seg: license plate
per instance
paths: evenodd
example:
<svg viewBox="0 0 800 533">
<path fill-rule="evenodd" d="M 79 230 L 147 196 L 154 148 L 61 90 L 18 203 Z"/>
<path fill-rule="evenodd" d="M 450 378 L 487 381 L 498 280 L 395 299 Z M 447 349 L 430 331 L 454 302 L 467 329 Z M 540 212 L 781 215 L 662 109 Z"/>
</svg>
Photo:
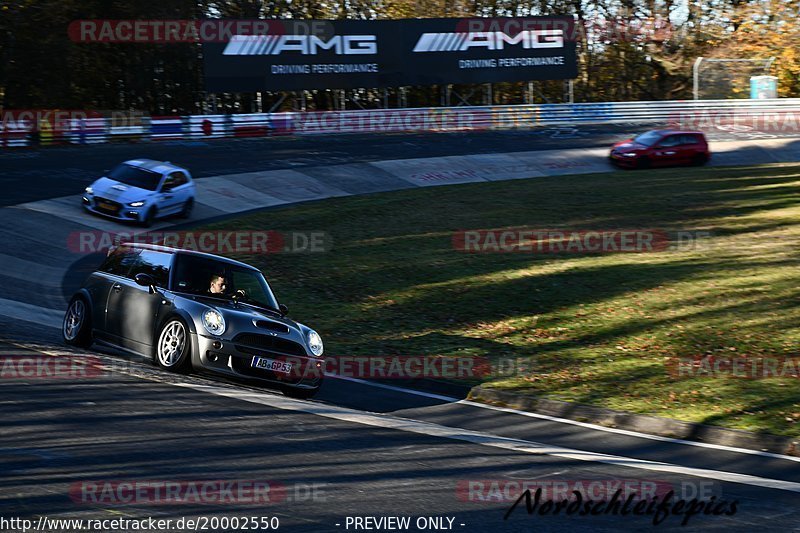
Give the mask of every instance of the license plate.
<svg viewBox="0 0 800 533">
<path fill-rule="evenodd" d="M 293 364 L 281 361 L 260 357 L 254 357 L 252 363 L 252 367 L 260 369 L 289 374 L 292 370 Z"/>
<path fill-rule="evenodd" d="M 112 204 L 105 202 L 98 202 L 98 207 L 105 210 L 112 210 L 110 211 L 116 210 L 116 206 Z"/>
</svg>

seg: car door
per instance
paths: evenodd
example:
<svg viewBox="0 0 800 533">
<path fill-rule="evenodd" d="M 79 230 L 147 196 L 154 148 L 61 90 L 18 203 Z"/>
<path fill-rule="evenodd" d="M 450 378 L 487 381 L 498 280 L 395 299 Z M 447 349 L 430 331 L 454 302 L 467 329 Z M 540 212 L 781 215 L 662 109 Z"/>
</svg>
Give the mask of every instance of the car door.
<svg viewBox="0 0 800 533">
<path fill-rule="evenodd" d="M 166 175 L 160 189 L 159 206 L 159 212 L 164 215 L 176 213 L 180 211 L 188 198 L 188 179 L 182 171 L 173 171 Z"/>
<path fill-rule="evenodd" d="M 136 258 L 128 274 L 113 285 L 109 294 L 107 320 L 109 332 L 117 338 L 122 346 L 139 353 L 149 355 L 154 341 L 154 328 L 162 307 L 168 305 L 159 293 L 151 294 L 149 288 L 137 284 L 133 279 L 137 274 L 144 273 L 153 277 L 157 287 L 166 288 L 168 280 L 172 254 L 148 249 L 135 249 Z"/>
<path fill-rule="evenodd" d="M 679 157 L 679 146 L 681 142 L 680 135 L 671 134 L 664 137 L 654 146 L 652 153 L 652 160 L 653 166 L 667 166 L 675 163 Z"/>
<path fill-rule="evenodd" d="M 704 155 L 705 151 L 705 147 L 700 143 L 700 139 L 694 134 L 683 134 L 683 141 L 681 145 L 681 158 L 684 163 L 690 163 L 696 160 L 699 155 Z"/>
<path fill-rule="evenodd" d="M 136 257 L 135 251 L 130 246 L 118 246 L 111 249 L 103 263 L 89 279 L 86 285 L 91 297 L 93 314 L 92 319 L 96 335 L 100 338 L 117 344 L 119 339 L 109 330 L 110 324 L 108 318 L 108 306 L 109 300 L 114 292 L 114 286 L 124 280 L 131 268 Z"/>
<path fill-rule="evenodd" d="M 177 204 L 176 211 L 180 211 L 182 209 L 186 202 L 190 198 L 194 196 L 194 186 L 185 172 L 181 171 L 176 171 L 170 174 L 174 177 L 174 183 L 172 187 L 172 191 L 175 195 Z"/>
</svg>

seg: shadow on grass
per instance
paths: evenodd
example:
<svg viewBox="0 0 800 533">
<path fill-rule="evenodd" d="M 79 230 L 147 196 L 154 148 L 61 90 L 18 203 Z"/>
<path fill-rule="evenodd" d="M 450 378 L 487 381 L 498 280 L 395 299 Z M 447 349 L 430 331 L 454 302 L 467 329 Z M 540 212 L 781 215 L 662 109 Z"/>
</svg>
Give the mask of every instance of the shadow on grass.
<svg viewBox="0 0 800 533">
<path fill-rule="evenodd" d="M 546 369 L 560 368 L 570 375 L 562 382 L 515 383 L 536 393 L 559 395 L 580 380 L 582 386 L 569 397 L 584 403 L 604 404 L 612 396 L 649 388 L 656 404 L 681 387 L 667 381 L 663 357 L 711 352 L 728 348 L 784 352 L 796 346 L 800 277 L 798 252 L 785 249 L 800 233 L 795 223 L 800 197 L 800 165 L 765 167 L 678 169 L 474 184 L 342 199 L 242 219 L 241 229 L 323 229 L 334 236 L 335 249 L 325 254 L 242 257 L 263 268 L 271 277 L 279 296 L 293 306 L 294 313 L 328 334 L 328 351 L 352 354 L 456 354 L 536 358 Z M 454 250 L 450 240 L 455 230 L 509 227 L 560 229 L 702 229 L 728 244 L 724 248 L 653 254 L 554 255 L 518 254 L 468 254 Z M 798 393 L 766 383 L 776 397 L 768 403 L 769 429 L 779 430 L 780 412 L 800 402 Z M 734 424 L 733 415 L 701 410 L 719 407 L 707 385 L 694 414 L 713 424 Z M 611 353 L 613 373 L 595 370 Z M 641 402 L 629 406 L 645 412 L 651 408 Z M 738 384 L 740 397 L 752 383 Z M 769 233 L 787 233 L 779 243 Z M 616 345 L 633 346 L 620 354 Z"/>
</svg>

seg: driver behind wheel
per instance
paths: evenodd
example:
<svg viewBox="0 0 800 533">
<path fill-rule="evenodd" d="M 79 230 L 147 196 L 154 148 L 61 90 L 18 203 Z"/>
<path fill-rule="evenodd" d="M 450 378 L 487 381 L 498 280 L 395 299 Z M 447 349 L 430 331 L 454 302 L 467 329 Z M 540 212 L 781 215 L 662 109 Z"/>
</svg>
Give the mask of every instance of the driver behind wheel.
<svg viewBox="0 0 800 533">
<path fill-rule="evenodd" d="M 227 287 L 227 282 L 224 276 L 219 274 L 215 274 L 211 276 L 210 286 L 208 292 L 212 294 L 224 294 Z"/>
</svg>

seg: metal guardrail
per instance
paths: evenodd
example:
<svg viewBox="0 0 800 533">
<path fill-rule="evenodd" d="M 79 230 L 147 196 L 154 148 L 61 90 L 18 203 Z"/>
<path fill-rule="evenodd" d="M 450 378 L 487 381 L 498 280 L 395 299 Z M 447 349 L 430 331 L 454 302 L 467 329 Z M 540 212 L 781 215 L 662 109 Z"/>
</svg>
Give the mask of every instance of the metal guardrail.
<svg viewBox="0 0 800 533">
<path fill-rule="evenodd" d="M 435 132 L 522 129 L 597 124 L 635 124 L 703 130 L 719 126 L 752 128 L 754 123 L 775 127 L 793 123 L 796 131 L 800 131 L 800 99 L 774 99 L 770 100 L 730 100 L 617 102 L 434 108 L 421 108 L 209 115 L 139 117 L 135 124 L 116 124 L 105 118 L 91 118 L 82 121 L 71 119 L 38 131 L 29 124 L 5 120 L 0 125 L 0 147 L 59 144 L 91 144 L 111 142 L 149 142 L 165 140 L 206 139 L 240 137 L 264 137 L 280 135 L 297 135 L 402 132 Z"/>
</svg>

